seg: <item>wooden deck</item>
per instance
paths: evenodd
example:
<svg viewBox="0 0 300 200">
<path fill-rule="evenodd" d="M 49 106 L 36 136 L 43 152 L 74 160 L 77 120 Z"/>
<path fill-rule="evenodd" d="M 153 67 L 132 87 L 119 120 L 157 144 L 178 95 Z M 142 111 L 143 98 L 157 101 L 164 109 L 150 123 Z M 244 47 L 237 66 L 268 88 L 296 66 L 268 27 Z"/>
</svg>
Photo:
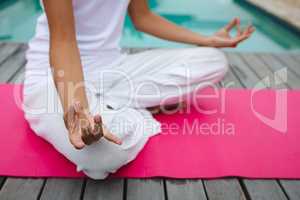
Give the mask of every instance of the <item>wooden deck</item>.
<svg viewBox="0 0 300 200">
<path fill-rule="evenodd" d="M 234 177 L 209 180 L 204 179 L 190 180 L 180 180 L 160 178 L 154 179 L 115 179 L 99 181 L 95 181 L 90 179 L 65 179 L 49 178 L 45 179 L 19 178 L 0 177 L 0 200 L 13 199 L 18 199 L 27 200 L 38 199 L 47 200 L 51 199 L 58 200 L 93 200 L 97 199 L 102 200 L 187 200 L 242 200 L 246 199 L 257 200 L 300 200 L 300 181 L 296 180 L 282 180 L 278 179 L 266 180 L 253 180 Z M 227 53 L 231 65 L 231 69 L 222 83 L 223 84 L 234 83 L 233 87 L 250 88 L 254 86 L 260 79 L 279 69 L 288 68 L 288 81 L 277 88 L 285 87 L 291 89 L 300 88 L 300 54 L 271 54 Z M 0 43 L 0 83 L 21 83 L 23 79 L 25 60 L 24 52 L 26 48 L 25 44 Z M 131 54 L 138 50 L 128 49 Z"/>
</svg>

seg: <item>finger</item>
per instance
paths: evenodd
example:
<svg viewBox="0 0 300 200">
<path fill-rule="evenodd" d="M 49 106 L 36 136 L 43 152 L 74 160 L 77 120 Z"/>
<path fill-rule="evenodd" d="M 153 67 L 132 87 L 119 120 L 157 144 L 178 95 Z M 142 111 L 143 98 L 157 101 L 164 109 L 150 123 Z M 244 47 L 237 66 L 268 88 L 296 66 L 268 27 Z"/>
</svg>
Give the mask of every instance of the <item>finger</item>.
<svg viewBox="0 0 300 200">
<path fill-rule="evenodd" d="M 120 139 L 116 136 L 110 133 L 106 133 L 104 136 L 107 140 L 116 144 L 121 145 L 122 143 L 121 139 Z"/>
<path fill-rule="evenodd" d="M 69 138 L 71 143 L 76 149 L 80 149 L 84 148 L 85 144 L 86 145 L 80 136 L 80 134 L 78 131 L 77 133 L 73 133 L 73 135 L 70 135 Z"/>
<path fill-rule="evenodd" d="M 251 35 L 255 30 L 255 28 L 251 25 L 249 26 L 247 26 L 243 34 L 247 35 Z"/>
<path fill-rule="evenodd" d="M 99 134 L 103 132 L 100 132 L 100 130 L 97 124 L 97 128 L 95 128 L 95 124 L 93 118 L 94 117 L 89 116 L 88 119 L 85 119 L 86 123 L 82 126 L 82 129 L 83 139 L 87 145 L 93 144 L 92 143 L 97 141 L 101 138 L 102 134 Z"/>
<path fill-rule="evenodd" d="M 80 130 L 79 121 L 78 117 L 76 116 L 75 116 L 73 121 L 68 125 L 70 125 L 69 128 L 71 129 L 68 129 L 72 132 L 79 131 Z"/>
<path fill-rule="evenodd" d="M 237 36 L 240 36 L 242 34 L 241 25 L 240 18 L 237 19 L 237 25 L 236 23 L 237 27 Z"/>
<path fill-rule="evenodd" d="M 70 121 L 67 122 L 67 127 L 68 125 L 67 130 L 70 132 L 68 133 L 72 133 L 78 130 L 80 130 L 78 126 L 79 126 L 79 120 L 78 116 L 76 116 L 73 112 L 72 116 L 66 117 L 69 119 L 66 119 Z"/>
<path fill-rule="evenodd" d="M 95 115 L 94 118 L 95 123 L 98 123 L 96 124 L 102 125 L 102 119 L 100 115 Z"/>
<path fill-rule="evenodd" d="M 249 36 L 247 35 L 242 35 L 233 39 L 233 46 L 236 45 L 237 45 L 241 42 L 249 38 Z"/>
<path fill-rule="evenodd" d="M 249 34 L 251 27 L 249 26 L 247 26 L 244 31 L 243 34 Z"/>
<path fill-rule="evenodd" d="M 235 18 L 233 20 L 228 23 L 225 27 L 226 31 L 230 31 L 232 28 L 236 26 L 238 20 L 239 19 Z"/>
<path fill-rule="evenodd" d="M 98 127 L 102 127 L 102 119 L 100 115 L 95 115 L 94 118 L 95 125 L 100 126 Z"/>
<path fill-rule="evenodd" d="M 82 112 L 83 108 L 81 105 L 82 104 L 78 101 L 75 101 L 74 103 L 74 107 L 76 114 L 80 114 Z"/>
<path fill-rule="evenodd" d="M 91 126 L 88 127 L 88 133 L 90 136 L 94 141 L 95 142 L 99 140 L 103 135 L 102 133 L 102 129 L 100 128 L 98 124 L 95 124 L 94 128 L 91 128 Z"/>
<path fill-rule="evenodd" d="M 82 138 L 87 138 L 89 134 L 88 133 L 86 128 L 81 128 L 81 134 Z"/>
<path fill-rule="evenodd" d="M 95 130 L 95 123 L 93 117 L 92 118 L 89 114 L 86 119 L 80 119 L 84 121 L 81 123 L 82 127 L 83 139 L 87 145 L 92 144 L 94 142 L 98 141 L 101 137 L 99 131 L 99 129 Z"/>
<path fill-rule="evenodd" d="M 89 115 L 88 114 L 87 118 L 89 125 L 88 123 L 88 127 L 92 134 L 94 131 L 95 123 L 93 117 Z"/>
<path fill-rule="evenodd" d="M 90 125 L 90 121 L 88 119 L 79 117 L 80 116 L 77 116 L 79 121 L 80 127 L 83 128 L 87 129 Z"/>
<path fill-rule="evenodd" d="M 217 43 L 218 47 L 231 47 L 233 46 L 235 41 L 234 42 L 234 38 L 224 38 L 218 37 L 217 39 Z"/>
<path fill-rule="evenodd" d="M 103 136 L 103 132 L 102 125 L 103 125 L 102 123 L 102 119 L 100 115 L 95 115 L 94 118 L 94 124 L 95 122 L 94 131 L 94 135 L 98 137 L 97 138 L 99 137 L 99 139 Z"/>
<path fill-rule="evenodd" d="M 68 130 L 70 134 L 76 134 L 77 129 L 78 131 L 77 127 L 78 129 L 76 122 L 77 121 L 73 121 L 73 122 L 69 124 L 69 129 Z"/>
<path fill-rule="evenodd" d="M 255 29 L 251 24 L 249 27 L 248 25 L 240 36 L 236 37 L 237 39 L 238 40 L 244 41 L 242 40 L 249 38 L 251 35 L 255 30 Z"/>
<path fill-rule="evenodd" d="M 97 124 L 95 124 L 94 130 L 93 134 L 96 141 L 98 141 L 103 135 L 103 133 L 102 126 L 101 126 Z"/>
<path fill-rule="evenodd" d="M 78 137 L 70 136 L 69 139 L 71 143 L 75 148 L 79 150 L 85 147 L 85 144 L 80 137 Z"/>
<path fill-rule="evenodd" d="M 81 137 L 83 141 L 86 145 L 89 145 L 93 143 L 94 141 L 93 135 L 91 134 L 89 134 L 89 132 L 87 128 L 83 128 L 81 129 L 82 133 L 82 137 Z"/>
<path fill-rule="evenodd" d="M 73 123 L 74 123 L 75 119 L 76 116 L 75 111 L 73 106 L 72 106 L 70 107 L 69 107 L 67 111 L 64 115 L 64 117 L 63 117 L 66 128 L 69 129 L 70 124 Z"/>
<path fill-rule="evenodd" d="M 254 31 L 255 33 L 255 29 L 256 30 L 254 26 L 250 26 L 249 31 L 249 32 L 251 35 Z"/>
<path fill-rule="evenodd" d="M 72 130 L 70 130 L 70 131 L 69 139 L 71 143 L 76 149 L 80 149 L 84 148 L 85 144 L 81 137 L 80 130 L 80 126 L 78 120 L 76 120 L 73 125 Z"/>
</svg>

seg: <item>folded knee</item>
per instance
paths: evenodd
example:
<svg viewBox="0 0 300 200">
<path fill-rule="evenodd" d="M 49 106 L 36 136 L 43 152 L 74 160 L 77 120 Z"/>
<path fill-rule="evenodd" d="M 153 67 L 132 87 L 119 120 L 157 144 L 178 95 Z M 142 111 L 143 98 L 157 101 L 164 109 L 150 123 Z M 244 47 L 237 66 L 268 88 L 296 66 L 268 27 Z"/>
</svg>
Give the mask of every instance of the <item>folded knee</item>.
<svg viewBox="0 0 300 200">
<path fill-rule="evenodd" d="M 184 61 L 185 65 L 184 66 L 189 69 L 189 72 L 193 81 L 191 82 L 211 81 L 215 82 L 223 78 L 226 73 L 228 70 L 228 61 L 224 53 L 220 50 L 216 48 L 206 47 L 198 47 L 200 48 L 195 48 L 187 49 L 186 53 L 187 56 Z"/>
<path fill-rule="evenodd" d="M 205 51 L 204 54 L 204 56 L 206 56 L 207 61 L 212 63 L 210 64 L 213 66 L 214 66 L 215 71 L 216 69 L 217 74 L 225 75 L 228 70 L 229 66 L 228 60 L 224 52 L 217 48 L 207 47 L 201 49 L 203 55 L 203 51 Z"/>
</svg>

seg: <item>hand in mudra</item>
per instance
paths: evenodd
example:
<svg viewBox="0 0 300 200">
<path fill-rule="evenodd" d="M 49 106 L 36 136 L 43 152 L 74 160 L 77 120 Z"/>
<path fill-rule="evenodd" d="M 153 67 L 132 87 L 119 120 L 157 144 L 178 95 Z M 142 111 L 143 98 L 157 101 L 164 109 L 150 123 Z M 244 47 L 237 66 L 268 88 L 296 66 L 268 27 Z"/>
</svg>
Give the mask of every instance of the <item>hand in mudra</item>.
<svg viewBox="0 0 300 200">
<path fill-rule="evenodd" d="M 235 18 L 225 26 L 215 33 L 212 37 L 212 42 L 214 47 L 235 47 L 240 43 L 245 40 L 248 39 L 255 30 L 255 28 L 251 25 L 247 26 L 244 30 L 241 30 L 240 24 L 240 20 L 239 18 Z M 232 37 L 230 34 L 230 31 L 234 28 L 238 29 L 237 30 L 237 34 L 236 35 Z"/>
<path fill-rule="evenodd" d="M 99 140 L 103 137 L 112 142 L 119 145 L 122 143 L 120 139 L 108 131 L 102 123 L 100 115 L 93 116 L 89 113 L 84 111 L 80 103 L 77 102 L 72 105 L 64 115 L 64 120 L 66 128 L 68 129 L 70 142 L 77 149 L 82 149 L 85 145 L 89 145 Z"/>
</svg>

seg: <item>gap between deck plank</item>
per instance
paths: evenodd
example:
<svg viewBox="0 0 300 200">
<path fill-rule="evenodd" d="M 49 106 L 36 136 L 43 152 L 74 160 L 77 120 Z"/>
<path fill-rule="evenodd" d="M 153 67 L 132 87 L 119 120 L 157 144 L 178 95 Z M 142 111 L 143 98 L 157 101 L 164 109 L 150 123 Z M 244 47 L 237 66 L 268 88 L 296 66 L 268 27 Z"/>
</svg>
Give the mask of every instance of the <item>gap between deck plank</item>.
<svg viewBox="0 0 300 200">
<path fill-rule="evenodd" d="M 271 55 L 280 62 L 281 62 L 284 67 L 287 66 L 291 71 L 292 72 L 296 74 L 299 79 L 300 77 L 300 62 L 297 62 L 297 60 L 295 60 L 293 56 L 289 54 L 276 54 L 274 55 L 275 54 Z"/>
<path fill-rule="evenodd" d="M 1 44 L 0 49 L 0 65 L 6 60 L 10 58 L 10 56 L 16 52 L 17 50 L 23 46 L 25 45 L 18 43 L 0 43 Z"/>
<path fill-rule="evenodd" d="M 265 80 L 264 85 L 268 88 L 274 88 L 278 89 L 283 88 L 291 88 L 291 86 L 286 83 L 284 79 L 277 74 L 272 71 L 260 58 L 252 54 L 247 54 L 249 53 L 245 54 L 242 54 L 240 55 L 242 59 L 243 59 L 248 66 L 250 68 L 255 72 L 260 79 L 261 81 Z M 275 82 L 275 77 L 283 82 L 283 84 L 276 85 Z"/>
<path fill-rule="evenodd" d="M 300 88 L 300 83 L 299 78 L 294 74 L 296 73 L 292 73 L 290 69 L 285 66 L 269 54 L 259 54 L 261 55 L 256 55 L 261 58 L 266 65 L 274 72 L 284 69 L 288 69 L 286 71 L 287 80 L 287 84 L 292 88 Z M 284 74 L 283 75 L 284 77 Z"/>
<path fill-rule="evenodd" d="M 11 55 L 9 59 L 5 60 L 0 66 L 0 82 L 6 82 L 11 79 L 11 78 L 25 63 L 26 62 L 24 53 L 26 48 L 24 45 L 18 49 L 15 53 Z"/>
</svg>

